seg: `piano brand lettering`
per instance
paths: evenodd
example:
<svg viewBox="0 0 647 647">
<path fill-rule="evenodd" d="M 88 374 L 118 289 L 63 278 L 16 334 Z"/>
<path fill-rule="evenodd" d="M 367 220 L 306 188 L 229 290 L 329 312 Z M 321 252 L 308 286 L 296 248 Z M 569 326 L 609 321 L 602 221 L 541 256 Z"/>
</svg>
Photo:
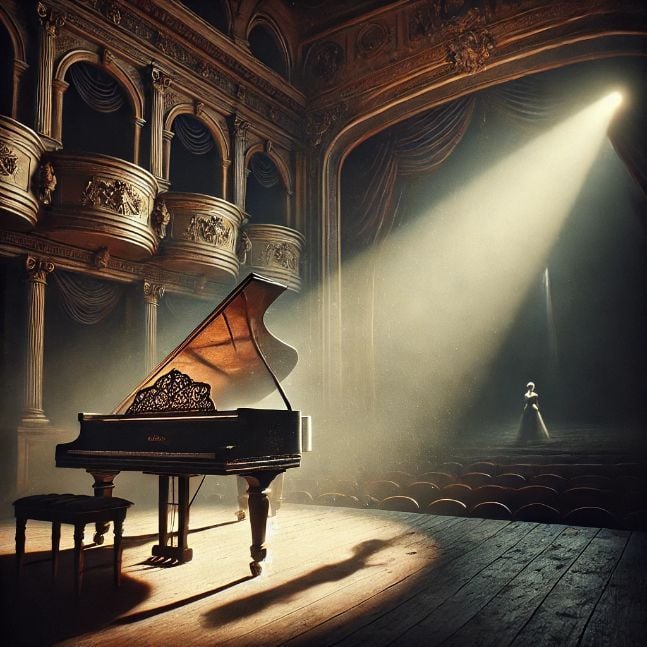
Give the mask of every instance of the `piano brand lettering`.
<svg viewBox="0 0 647 647">
<path fill-rule="evenodd" d="M 148 435 L 147 440 L 150 442 L 166 442 L 167 439 L 166 436 L 161 435 L 157 434 L 152 434 Z"/>
</svg>

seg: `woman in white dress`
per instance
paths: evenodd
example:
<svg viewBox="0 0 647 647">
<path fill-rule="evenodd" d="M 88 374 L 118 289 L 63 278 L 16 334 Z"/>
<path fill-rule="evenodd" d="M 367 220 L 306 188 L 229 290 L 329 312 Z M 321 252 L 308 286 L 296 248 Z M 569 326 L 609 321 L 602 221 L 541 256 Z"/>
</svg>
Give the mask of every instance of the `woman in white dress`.
<svg viewBox="0 0 647 647">
<path fill-rule="evenodd" d="M 550 438 L 549 434 L 541 415 L 538 405 L 538 396 L 533 382 L 527 383 L 527 390 L 524 396 L 524 407 L 520 423 L 518 439 L 521 443 L 539 442 Z"/>
</svg>

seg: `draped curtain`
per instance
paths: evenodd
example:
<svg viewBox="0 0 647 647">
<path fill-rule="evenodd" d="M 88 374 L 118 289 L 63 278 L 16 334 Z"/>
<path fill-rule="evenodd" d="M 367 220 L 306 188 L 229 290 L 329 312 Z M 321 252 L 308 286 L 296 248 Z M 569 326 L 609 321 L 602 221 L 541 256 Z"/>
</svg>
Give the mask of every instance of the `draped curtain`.
<svg viewBox="0 0 647 647">
<path fill-rule="evenodd" d="M 71 66 L 68 72 L 70 81 L 80 96 L 87 105 L 96 111 L 104 113 L 110 113 L 115 112 L 122 108 L 125 102 L 124 92 L 117 81 L 94 66 L 86 63 L 81 62 Z"/>
<path fill-rule="evenodd" d="M 258 153 L 253 155 L 250 161 L 250 169 L 255 179 L 262 187 L 267 189 L 275 186 L 279 183 L 280 179 L 279 173 L 277 168 L 273 161 L 268 156 Z"/>
<path fill-rule="evenodd" d="M 54 283 L 57 287 L 61 296 L 60 304 L 64 312 L 75 322 L 84 325 L 93 325 L 100 322 L 110 315 L 120 301 L 124 293 L 124 285 L 100 280 L 78 274 L 58 271 L 52 274 Z"/>
<path fill-rule="evenodd" d="M 213 148 L 215 143 L 211 134 L 204 124 L 198 120 L 188 115 L 178 115 L 173 122 L 173 129 L 176 136 L 183 146 L 191 153 L 197 155 L 204 155 L 210 152 Z"/>
</svg>

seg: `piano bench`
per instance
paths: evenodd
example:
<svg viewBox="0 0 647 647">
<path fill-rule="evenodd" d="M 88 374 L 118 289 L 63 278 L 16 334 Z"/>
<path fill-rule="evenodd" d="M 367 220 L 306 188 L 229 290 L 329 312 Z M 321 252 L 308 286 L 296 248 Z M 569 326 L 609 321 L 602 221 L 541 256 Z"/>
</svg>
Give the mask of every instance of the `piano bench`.
<svg viewBox="0 0 647 647">
<path fill-rule="evenodd" d="M 59 494 L 46 494 L 23 497 L 13 502 L 16 520 L 16 555 L 17 575 L 20 576 L 25 547 L 25 530 L 28 519 L 52 522 L 52 580 L 56 578 L 59 551 L 60 527 L 62 523 L 74 525 L 75 594 L 80 595 L 84 563 L 83 542 L 85 524 L 90 523 L 105 523 L 112 522 L 114 526 L 114 556 L 113 561 L 115 586 L 120 586 L 123 523 L 128 509 L 132 503 L 124 499 L 113 497 L 98 497 L 87 495 Z"/>
</svg>

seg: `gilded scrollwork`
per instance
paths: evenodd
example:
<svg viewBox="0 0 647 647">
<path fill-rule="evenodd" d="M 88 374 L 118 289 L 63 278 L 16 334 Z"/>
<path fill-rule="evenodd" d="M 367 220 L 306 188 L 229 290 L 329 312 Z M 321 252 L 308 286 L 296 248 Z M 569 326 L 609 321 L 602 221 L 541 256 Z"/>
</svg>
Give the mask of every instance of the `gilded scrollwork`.
<svg viewBox="0 0 647 647">
<path fill-rule="evenodd" d="M 51 204 L 53 194 L 56 188 L 57 180 L 53 166 L 50 161 L 44 161 L 40 167 L 40 185 L 39 198 L 41 203 L 46 206 Z"/>
<path fill-rule="evenodd" d="M 327 134 L 346 111 L 348 106 L 344 103 L 342 103 L 326 110 L 310 113 L 307 118 L 306 125 L 306 133 L 309 138 L 310 145 L 315 148 L 320 146 Z"/>
<path fill-rule="evenodd" d="M 264 251 L 264 260 L 266 265 L 271 266 L 277 266 L 295 273 L 298 268 L 299 251 L 295 244 L 283 241 L 284 242 L 269 242 Z"/>
<path fill-rule="evenodd" d="M 92 176 L 88 181 L 84 190 L 81 195 L 81 206 L 101 207 L 122 215 L 131 216 L 141 216 L 145 202 L 141 194 L 130 184 L 122 180 L 115 179 L 98 176 Z"/>
<path fill-rule="evenodd" d="M 19 159 L 14 150 L 5 142 L 0 142 L 0 176 L 11 177 L 15 180 L 16 175 L 20 169 L 19 163 Z"/>
<path fill-rule="evenodd" d="M 212 244 L 219 247 L 223 247 L 233 249 L 234 241 L 234 235 L 233 226 L 229 222 L 222 218 L 214 215 L 193 215 L 190 220 L 189 224 L 183 234 L 183 238 L 192 242 L 204 242 Z"/>
<path fill-rule="evenodd" d="M 486 63 L 495 47 L 495 40 L 491 33 L 484 27 L 485 21 L 484 15 L 477 8 L 471 8 L 464 15 L 452 19 L 447 26 L 447 32 L 453 36 L 447 46 L 447 60 L 457 72 L 473 73 L 483 69 Z"/>
</svg>

